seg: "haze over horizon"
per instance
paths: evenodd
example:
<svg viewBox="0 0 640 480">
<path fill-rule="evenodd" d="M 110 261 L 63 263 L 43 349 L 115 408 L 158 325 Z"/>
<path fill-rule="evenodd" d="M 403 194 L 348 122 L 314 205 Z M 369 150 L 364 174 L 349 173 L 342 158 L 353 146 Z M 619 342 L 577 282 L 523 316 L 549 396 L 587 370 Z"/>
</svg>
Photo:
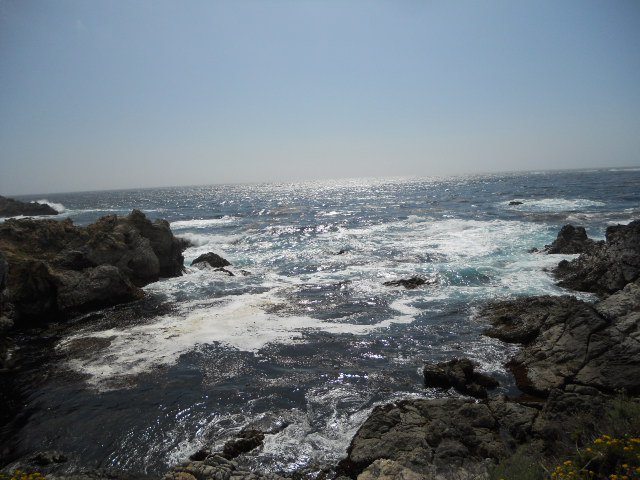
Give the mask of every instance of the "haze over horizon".
<svg viewBox="0 0 640 480">
<path fill-rule="evenodd" d="M 640 166 L 640 3 L 632 1 L 457 2 L 217 1 L 144 1 L 125 3 L 79 1 L 37 2 L 0 0 L 0 195 L 11 195 L 181 185 L 308 180 L 344 177 L 424 176 L 506 171 Z"/>
</svg>

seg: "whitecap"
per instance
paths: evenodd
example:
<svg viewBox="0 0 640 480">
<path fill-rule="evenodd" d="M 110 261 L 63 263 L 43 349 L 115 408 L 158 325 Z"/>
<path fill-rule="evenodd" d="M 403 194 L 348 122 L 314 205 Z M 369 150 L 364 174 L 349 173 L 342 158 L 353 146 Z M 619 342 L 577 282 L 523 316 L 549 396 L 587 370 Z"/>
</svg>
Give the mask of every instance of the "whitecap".
<svg viewBox="0 0 640 480">
<path fill-rule="evenodd" d="M 59 203 L 52 202 L 46 199 L 42 199 L 30 203 L 34 203 L 45 204 L 49 206 L 55 210 L 59 213 L 63 213 L 66 211 L 66 207 L 63 204 Z"/>
</svg>

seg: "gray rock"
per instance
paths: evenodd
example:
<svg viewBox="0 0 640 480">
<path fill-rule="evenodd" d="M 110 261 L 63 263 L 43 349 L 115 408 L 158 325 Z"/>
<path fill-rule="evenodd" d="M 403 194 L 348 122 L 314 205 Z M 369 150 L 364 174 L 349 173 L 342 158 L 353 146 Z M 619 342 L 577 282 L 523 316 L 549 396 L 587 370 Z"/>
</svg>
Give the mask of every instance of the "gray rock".
<svg viewBox="0 0 640 480">
<path fill-rule="evenodd" d="M 578 254 L 591 251 L 598 243 L 593 240 L 588 238 L 584 227 L 575 227 L 571 225 L 564 225 L 560 231 L 556 239 L 552 244 L 545 247 L 546 252 L 550 254 Z"/>
</svg>

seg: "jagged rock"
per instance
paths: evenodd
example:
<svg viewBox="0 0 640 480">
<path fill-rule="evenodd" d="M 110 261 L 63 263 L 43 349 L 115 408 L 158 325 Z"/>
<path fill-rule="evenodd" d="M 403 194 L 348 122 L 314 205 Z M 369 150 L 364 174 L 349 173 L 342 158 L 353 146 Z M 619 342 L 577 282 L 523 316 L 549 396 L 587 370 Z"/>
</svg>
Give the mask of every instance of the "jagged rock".
<svg viewBox="0 0 640 480">
<path fill-rule="evenodd" d="M 508 364 L 515 377 L 518 387 L 528 393 L 546 396 L 551 391 L 571 382 L 586 385 L 605 391 L 624 389 L 632 393 L 640 392 L 640 312 L 638 308 L 638 285 L 630 284 L 625 290 L 598 304 L 591 305 L 571 297 L 539 297 L 500 303 L 488 308 L 482 313 L 494 323 L 486 334 L 506 341 L 523 343 L 524 347 Z"/>
<path fill-rule="evenodd" d="M 550 254 L 578 254 L 591 251 L 595 246 L 603 242 L 596 242 L 588 237 L 584 227 L 575 227 L 571 225 L 564 225 L 560 231 L 556 239 L 552 244 L 545 247 L 546 252 Z"/>
<path fill-rule="evenodd" d="M 561 261 L 555 271 L 556 276 L 559 280 L 559 285 L 576 290 L 595 293 L 601 297 L 605 297 L 623 288 L 626 284 L 634 281 L 640 277 L 640 219 L 627 224 L 608 227 L 606 231 L 606 242 L 598 245 L 571 262 Z"/>
<path fill-rule="evenodd" d="M 183 271 L 182 243 L 172 235 L 167 222 L 160 220 L 151 223 L 139 210 L 135 210 L 127 217 L 107 216 L 86 227 L 77 227 L 68 219 L 63 221 L 23 219 L 10 219 L 0 225 L 0 246 L 8 262 L 7 289 L 4 296 L 5 302 L 11 305 L 17 318 L 32 319 L 64 317 L 77 312 L 142 298 L 143 293 L 140 287 L 157 280 L 162 276 L 178 276 Z"/>
<path fill-rule="evenodd" d="M 0 217 L 10 217 L 23 215 L 28 216 L 53 215 L 57 215 L 59 212 L 54 209 L 50 206 L 46 204 L 42 204 L 35 202 L 23 202 L 13 199 L 1 196 L 0 197 Z"/>
<path fill-rule="evenodd" d="M 402 286 L 408 289 L 414 289 L 420 286 L 428 283 L 430 284 L 433 282 L 429 282 L 425 279 L 420 277 L 412 277 L 410 278 L 384 282 L 383 285 L 388 286 Z"/>
<path fill-rule="evenodd" d="M 425 479 L 425 476 L 417 473 L 403 466 L 396 461 L 384 459 L 378 459 L 366 468 L 357 478 L 357 480 L 421 480 Z"/>
<path fill-rule="evenodd" d="M 432 387 L 448 389 L 453 388 L 463 394 L 469 395 L 478 398 L 487 398 L 487 388 L 491 389 L 496 387 L 500 384 L 496 380 L 489 376 L 475 371 L 475 365 L 471 360 L 462 358 L 436 364 L 426 364 L 423 371 L 425 387 Z"/>
<path fill-rule="evenodd" d="M 214 268 L 223 268 L 232 264 L 222 257 L 212 252 L 208 252 L 196 258 L 191 264 L 193 266 L 201 263 L 205 263 Z"/>
<path fill-rule="evenodd" d="M 387 466 L 396 470 L 400 466 L 420 475 L 438 475 L 442 478 L 479 478 L 486 473 L 485 458 L 497 460 L 509 454 L 511 442 L 516 441 L 511 438 L 487 403 L 463 399 L 416 399 L 378 407 L 372 413 L 355 435 L 350 444 L 346 459 L 341 462 L 338 468 L 340 473 L 355 477 L 378 459 L 392 460 L 398 464 Z M 469 476 L 471 472 L 478 477 Z"/>
<path fill-rule="evenodd" d="M 228 459 L 233 459 L 242 454 L 250 451 L 262 445 L 264 440 L 264 433 L 258 430 L 252 429 L 248 429 L 240 432 L 236 438 L 225 443 L 223 450 L 223 456 Z"/>
</svg>

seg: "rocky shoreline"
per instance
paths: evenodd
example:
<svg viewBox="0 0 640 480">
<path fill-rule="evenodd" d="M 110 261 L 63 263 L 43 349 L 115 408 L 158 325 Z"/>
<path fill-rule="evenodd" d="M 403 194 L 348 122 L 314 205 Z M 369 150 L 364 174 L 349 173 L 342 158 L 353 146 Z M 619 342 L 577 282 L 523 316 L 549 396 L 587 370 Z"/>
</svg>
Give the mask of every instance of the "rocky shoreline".
<svg viewBox="0 0 640 480">
<path fill-rule="evenodd" d="M 540 254 L 581 253 L 576 260 L 561 262 L 553 273 L 563 287 L 596 295 L 599 301 L 591 303 L 569 296 L 542 296 L 486 304 L 479 317 L 487 323 L 486 335 L 522 346 L 507 366 L 523 394 L 516 398 L 487 394 L 497 383 L 494 379 L 475 371 L 472 363 L 463 358 L 424 367 L 425 386 L 456 390 L 462 397 L 438 399 L 411 399 L 376 407 L 352 440 L 343 462 L 316 478 L 345 477 L 362 480 L 385 479 L 489 479 L 500 462 L 508 461 L 523 452 L 540 463 L 551 465 L 577 445 L 586 443 L 605 427 L 622 394 L 633 404 L 640 393 L 640 221 L 608 228 L 605 242 L 591 241 L 581 227 L 564 226 L 557 239 Z M 182 251 L 187 246 L 172 234 L 167 221 L 150 222 L 140 211 L 125 217 L 108 216 L 83 229 L 66 221 L 7 220 L 0 228 L 0 287 L 4 288 L 0 311 L 6 330 L 48 315 L 58 319 L 95 308 L 140 298 L 140 287 L 161 277 L 181 275 L 183 267 Z M 243 470 L 234 458 L 261 445 L 266 432 L 246 430 L 218 452 L 203 450 L 173 468 L 163 477 L 167 480 L 184 480 L 282 478 L 274 474 L 262 475 Z M 46 473 L 48 478 L 70 479 L 133 478 L 124 473 L 86 472 L 70 474 L 63 468 L 64 461 L 52 461 L 44 465 L 27 458 L 19 465 Z M 223 259 L 212 254 L 202 260 L 217 268 L 224 268 Z M 9 362 L 6 343 L 2 353 L 5 367 Z M 304 471 L 286 477 L 303 478 Z"/>
</svg>

